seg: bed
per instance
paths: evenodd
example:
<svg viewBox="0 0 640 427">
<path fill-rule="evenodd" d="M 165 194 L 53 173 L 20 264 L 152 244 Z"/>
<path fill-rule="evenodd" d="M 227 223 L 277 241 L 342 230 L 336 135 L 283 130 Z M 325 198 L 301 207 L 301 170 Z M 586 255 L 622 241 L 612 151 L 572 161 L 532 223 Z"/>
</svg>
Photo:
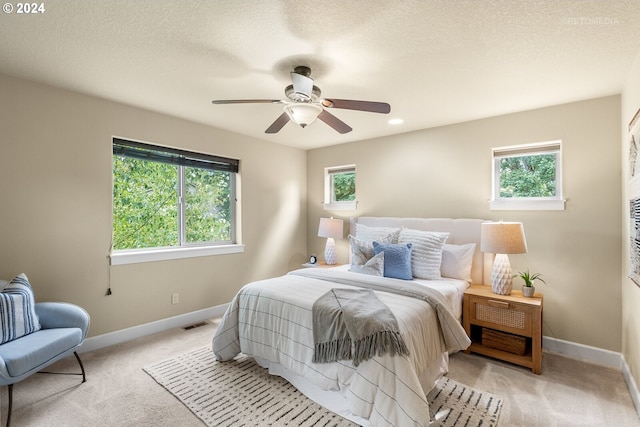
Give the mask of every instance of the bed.
<svg viewBox="0 0 640 427">
<path fill-rule="evenodd" d="M 335 412 L 363 426 L 428 426 L 430 421 L 427 394 L 448 370 L 448 354 L 466 348 L 470 343 L 461 325 L 462 295 L 470 283 L 489 283 L 491 258 L 480 252 L 480 219 L 357 217 L 350 220 L 350 264 L 334 268 L 303 268 L 279 277 L 246 284 L 232 300 L 213 338 L 212 348 L 218 360 L 230 360 L 241 353 L 252 357 L 272 374 L 282 376 L 308 397 Z M 318 331 L 317 302 L 337 289 L 374 294 L 376 299 L 392 313 L 408 354 L 379 351 L 358 362 L 349 359 L 315 363 L 319 346 L 314 341 L 314 323 Z"/>
</svg>

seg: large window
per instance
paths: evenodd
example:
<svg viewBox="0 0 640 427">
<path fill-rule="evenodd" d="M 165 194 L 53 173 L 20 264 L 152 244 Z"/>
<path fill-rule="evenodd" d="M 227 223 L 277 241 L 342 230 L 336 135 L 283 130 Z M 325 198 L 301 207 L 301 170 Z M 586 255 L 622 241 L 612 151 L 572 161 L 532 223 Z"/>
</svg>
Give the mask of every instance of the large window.
<svg viewBox="0 0 640 427">
<path fill-rule="evenodd" d="M 325 188 L 324 205 L 325 209 L 340 210 L 356 210 L 356 174 L 355 165 L 347 165 L 341 166 L 325 168 Z"/>
<path fill-rule="evenodd" d="M 231 245 L 236 244 L 236 178 L 239 164 L 237 160 L 167 148 L 114 138 L 113 145 L 113 254 L 157 251 L 170 249 L 191 248 Z"/>
<path fill-rule="evenodd" d="M 562 194 L 561 140 L 541 143 L 492 149 L 492 159 L 493 182 L 491 208 L 498 210 L 564 210 L 564 202 Z"/>
</svg>

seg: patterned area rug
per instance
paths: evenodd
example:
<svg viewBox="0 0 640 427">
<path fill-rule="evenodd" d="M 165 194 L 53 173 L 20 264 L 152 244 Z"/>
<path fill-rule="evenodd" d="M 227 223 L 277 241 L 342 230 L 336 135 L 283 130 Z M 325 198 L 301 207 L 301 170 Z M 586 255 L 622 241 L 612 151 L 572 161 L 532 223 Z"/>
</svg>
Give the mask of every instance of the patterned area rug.
<svg viewBox="0 0 640 427">
<path fill-rule="evenodd" d="M 240 356 L 233 362 L 219 363 L 215 358 L 210 348 L 206 347 L 143 368 L 145 372 L 182 402 L 207 425 L 213 427 L 300 426 L 319 426 L 356 427 L 354 423 L 339 416 L 310 400 L 281 377 L 269 375 L 267 370 L 256 364 L 251 358 Z M 444 377 L 428 395 L 434 427 L 474 426 L 491 427 L 496 426 L 503 401 L 494 395 L 473 389 Z"/>
<path fill-rule="evenodd" d="M 427 396 L 430 407 L 430 414 L 433 421 L 431 425 L 439 427 L 453 427 L 457 426 L 476 427 L 493 427 L 497 425 L 502 403 L 502 399 L 492 394 L 474 389 L 448 378 L 443 377 Z"/>
</svg>

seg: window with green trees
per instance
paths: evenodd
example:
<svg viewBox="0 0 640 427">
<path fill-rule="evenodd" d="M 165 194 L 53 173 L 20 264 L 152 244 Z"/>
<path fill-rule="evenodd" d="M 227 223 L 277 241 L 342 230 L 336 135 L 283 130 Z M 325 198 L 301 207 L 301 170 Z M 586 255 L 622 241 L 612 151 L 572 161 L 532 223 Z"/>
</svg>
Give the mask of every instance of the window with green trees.
<svg viewBox="0 0 640 427">
<path fill-rule="evenodd" d="M 115 138 L 113 142 L 113 250 L 122 250 L 227 244 L 235 243 L 235 180 L 239 162 L 236 160 L 139 143 Z"/>
<path fill-rule="evenodd" d="M 526 197 L 555 197 L 556 191 L 556 159 L 554 154 L 536 154 L 520 156 L 500 158 L 500 192 L 499 197 L 503 198 Z"/>
<path fill-rule="evenodd" d="M 325 168 L 325 208 L 338 209 L 355 209 L 356 197 L 356 174 L 355 165 L 348 165 L 344 166 Z"/>
<path fill-rule="evenodd" d="M 561 141 L 556 141 L 493 149 L 493 200 L 494 206 L 520 206 L 524 208 L 541 209 L 557 209 L 559 204 L 553 202 L 561 202 L 563 207 L 561 179 Z M 522 204 L 523 201 L 530 204 Z"/>
<path fill-rule="evenodd" d="M 336 173 L 332 174 L 332 187 L 333 201 L 337 202 L 348 201 L 355 201 L 355 171 Z"/>
</svg>

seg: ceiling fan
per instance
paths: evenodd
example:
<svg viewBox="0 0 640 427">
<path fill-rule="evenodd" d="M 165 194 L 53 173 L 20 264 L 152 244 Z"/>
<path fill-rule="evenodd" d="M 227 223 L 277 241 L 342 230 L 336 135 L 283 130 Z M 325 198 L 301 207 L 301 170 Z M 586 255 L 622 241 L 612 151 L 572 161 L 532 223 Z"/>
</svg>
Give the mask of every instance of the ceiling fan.
<svg viewBox="0 0 640 427">
<path fill-rule="evenodd" d="M 342 134 L 350 132 L 352 128 L 332 114 L 326 110 L 331 108 L 346 109 L 387 114 L 391 111 L 388 103 L 330 98 L 320 98 L 321 92 L 319 88 L 313 84 L 313 80 L 310 76 L 311 72 L 310 68 L 305 66 L 297 66 L 291 74 L 292 84 L 285 87 L 285 94 L 288 100 L 249 99 L 243 100 L 212 100 L 213 104 L 269 103 L 274 104 L 284 104 L 283 112 L 264 132 L 270 134 L 279 132 L 290 120 L 304 128 L 318 118 L 338 132 Z"/>
</svg>

